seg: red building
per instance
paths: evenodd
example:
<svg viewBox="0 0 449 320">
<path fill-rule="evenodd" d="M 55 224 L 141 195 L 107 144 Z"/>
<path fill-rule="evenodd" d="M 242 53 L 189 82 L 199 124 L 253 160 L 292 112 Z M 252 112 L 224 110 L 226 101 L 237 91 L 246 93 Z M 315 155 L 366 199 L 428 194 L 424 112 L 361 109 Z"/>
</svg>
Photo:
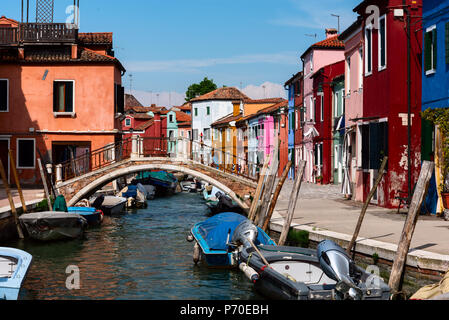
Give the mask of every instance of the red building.
<svg viewBox="0 0 449 320">
<path fill-rule="evenodd" d="M 167 141 L 164 140 L 167 138 L 167 119 L 166 115 L 168 111 L 163 107 L 157 107 L 154 105 L 147 107 L 142 106 L 140 102 L 131 95 L 125 95 L 125 116 L 122 122 L 122 128 L 123 140 L 128 140 L 135 136 L 138 138 L 143 138 L 143 144 L 141 152 L 147 155 L 157 155 L 158 152 L 162 155 L 166 155 L 167 149 Z M 129 153 L 131 149 L 131 143 L 126 144 Z"/>
<path fill-rule="evenodd" d="M 332 182 L 333 178 L 333 150 L 334 128 L 333 105 L 334 101 L 333 88 L 334 81 L 338 78 L 344 77 L 344 60 L 336 63 L 326 66 L 317 71 L 313 76 L 313 95 L 315 103 L 314 109 L 315 129 L 317 131 L 313 139 L 314 147 L 314 157 L 316 162 L 314 168 L 317 172 L 317 176 L 322 176 L 322 184 L 328 184 Z"/>
<path fill-rule="evenodd" d="M 365 200 L 377 176 L 381 161 L 386 154 L 389 158 L 388 169 L 373 199 L 373 203 L 385 207 L 397 207 L 398 201 L 394 198 L 400 195 L 399 191 L 412 192 L 420 173 L 421 140 L 421 83 L 422 25 L 421 21 L 422 9 L 422 0 L 385 0 L 379 1 L 365 0 L 354 9 L 362 18 L 362 30 L 364 34 L 363 115 L 357 119 L 349 119 L 357 124 L 358 145 L 357 152 L 357 166 L 359 171 L 363 171 L 363 180 L 357 183 L 363 183 Z M 369 5 L 377 5 L 380 10 L 379 16 L 365 13 Z M 410 16 L 410 24 L 407 23 L 407 12 Z M 409 109 L 411 122 L 407 121 Z M 407 25 L 411 28 L 409 38 Z M 408 59 L 408 47 L 411 51 Z M 409 144 L 409 128 L 410 130 L 410 149 Z"/>
</svg>

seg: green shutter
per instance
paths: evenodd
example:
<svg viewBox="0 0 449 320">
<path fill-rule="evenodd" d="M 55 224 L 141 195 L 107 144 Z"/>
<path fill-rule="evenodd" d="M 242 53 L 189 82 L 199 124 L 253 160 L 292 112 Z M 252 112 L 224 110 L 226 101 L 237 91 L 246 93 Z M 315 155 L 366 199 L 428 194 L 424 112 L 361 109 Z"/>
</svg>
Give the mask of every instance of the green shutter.
<svg viewBox="0 0 449 320">
<path fill-rule="evenodd" d="M 445 35 L 446 57 L 446 64 L 449 64 L 449 22 L 447 22 L 445 26 Z"/>
<path fill-rule="evenodd" d="M 432 66 L 435 71 L 437 67 L 437 29 L 435 28 L 432 33 L 432 37 L 433 51 L 433 66 Z"/>
<path fill-rule="evenodd" d="M 430 32 L 426 32 L 424 42 L 425 40 L 425 48 L 424 57 L 425 71 L 431 70 L 432 59 L 431 58 L 432 37 L 432 33 Z"/>
</svg>

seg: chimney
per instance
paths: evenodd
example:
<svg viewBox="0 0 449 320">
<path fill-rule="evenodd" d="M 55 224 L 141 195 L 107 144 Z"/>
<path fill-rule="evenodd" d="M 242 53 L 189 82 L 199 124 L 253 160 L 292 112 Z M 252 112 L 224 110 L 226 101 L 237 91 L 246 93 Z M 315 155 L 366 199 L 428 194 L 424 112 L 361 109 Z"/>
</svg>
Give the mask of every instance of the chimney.
<svg viewBox="0 0 449 320">
<path fill-rule="evenodd" d="M 337 35 L 338 33 L 338 31 L 336 29 L 332 28 L 328 29 L 325 29 L 326 37 L 326 39 L 328 39 Z"/>
<path fill-rule="evenodd" d="M 18 59 L 20 60 L 24 60 L 25 58 L 24 48 L 23 47 L 19 47 L 18 50 Z"/>
<path fill-rule="evenodd" d="M 72 44 L 71 47 L 71 59 L 78 59 L 78 48 L 77 44 Z"/>
</svg>

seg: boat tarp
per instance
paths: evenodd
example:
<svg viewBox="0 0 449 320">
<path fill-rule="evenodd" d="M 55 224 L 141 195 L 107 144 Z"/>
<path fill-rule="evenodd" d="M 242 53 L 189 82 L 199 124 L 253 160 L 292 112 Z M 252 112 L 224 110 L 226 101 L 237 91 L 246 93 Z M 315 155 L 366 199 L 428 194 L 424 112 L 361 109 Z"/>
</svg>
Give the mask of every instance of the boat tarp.
<svg viewBox="0 0 449 320">
<path fill-rule="evenodd" d="M 57 212 L 68 212 L 68 210 L 65 198 L 61 195 L 59 195 L 55 200 L 53 207 L 53 210 Z"/>
<path fill-rule="evenodd" d="M 227 243 L 229 231 L 230 229 L 229 243 L 232 238 L 233 233 L 237 226 L 247 219 L 247 218 L 239 214 L 231 212 L 222 213 L 206 220 L 198 225 L 198 231 L 207 244 L 210 250 L 227 250 Z M 255 244 L 268 244 L 271 239 L 258 227 L 258 235 Z"/>
<path fill-rule="evenodd" d="M 150 179 L 148 178 L 156 179 L 161 181 L 172 182 L 177 182 L 177 179 L 171 174 L 164 171 L 158 171 L 156 172 L 144 172 L 137 175 L 136 179 Z"/>
<path fill-rule="evenodd" d="M 415 300 L 428 300 L 435 299 L 438 297 L 449 293 L 449 270 L 448 272 L 438 284 L 428 285 L 418 290 L 410 299 Z"/>
</svg>

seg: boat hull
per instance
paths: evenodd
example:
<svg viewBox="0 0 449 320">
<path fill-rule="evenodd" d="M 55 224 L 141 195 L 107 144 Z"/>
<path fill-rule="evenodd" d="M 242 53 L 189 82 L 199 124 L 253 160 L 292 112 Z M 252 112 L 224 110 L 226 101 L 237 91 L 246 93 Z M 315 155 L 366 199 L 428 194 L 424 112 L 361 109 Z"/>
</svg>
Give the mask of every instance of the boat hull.
<svg viewBox="0 0 449 320">
<path fill-rule="evenodd" d="M 235 249 L 229 245 L 236 227 L 243 222 L 247 220 L 247 218 L 234 212 L 227 212 L 215 216 L 199 223 L 195 224 L 191 230 L 194 239 L 200 248 L 201 255 L 200 259 L 207 267 L 214 268 L 234 268 L 238 267 L 238 256 Z M 275 244 L 261 228 L 258 228 L 258 237 L 256 240 L 256 244 Z"/>
<path fill-rule="evenodd" d="M 86 219 L 87 222 L 89 226 L 98 226 L 102 224 L 103 220 L 103 213 L 99 210 L 94 209 L 96 208 L 82 207 L 69 207 L 68 210 L 71 213 L 79 214 L 81 216 Z"/>
<path fill-rule="evenodd" d="M 41 241 L 50 241 L 79 238 L 83 235 L 87 225 L 86 219 L 77 214 L 58 212 L 43 212 L 41 213 L 34 213 L 23 215 L 19 218 L 21 223 L 25 228 L 31 238 Z"/>
<path fill-rule="evenodd" d="M 11 248 L 0 248 L 0 258 L 4 259 L 7 263 L 7 261 L 12 258 L 13 263 L 15 263 L 15 269 L 12 275 L 5 277 L 5 272 L 0 270 L 0 300 L 17 300 L 18 298 L 21 287 L 25 279 L 32 261 L 32 256 L 26 252 L 17 249 Z"/>
<path fill-rule="evenodd" d="M 259 246 L 260 251 L 271 267 L 267 267 L 265 263 L 254 249 L 250 248 L 243 250 L 240 256 L 240 262 L 246 264 L 258 272 L 259 278 L 254 284 L 255 290 L 269 299 L 280 300 L 339 300 L 343 297 L 336 290 L 336 281 L 327 277 L 321 268 L 319 260 L 316 254 L 315 250 L 291 247 Z M 364 270 L 358 268 L 358 271 L 363 273 L 361 289 L 364 293 L 363 300 L 388 300 L 390 291 L 387 285 L 381 282 L 377 288 L 372 287 L 368 289 L 364 284 L 369 276 Z"/>
</svg>

